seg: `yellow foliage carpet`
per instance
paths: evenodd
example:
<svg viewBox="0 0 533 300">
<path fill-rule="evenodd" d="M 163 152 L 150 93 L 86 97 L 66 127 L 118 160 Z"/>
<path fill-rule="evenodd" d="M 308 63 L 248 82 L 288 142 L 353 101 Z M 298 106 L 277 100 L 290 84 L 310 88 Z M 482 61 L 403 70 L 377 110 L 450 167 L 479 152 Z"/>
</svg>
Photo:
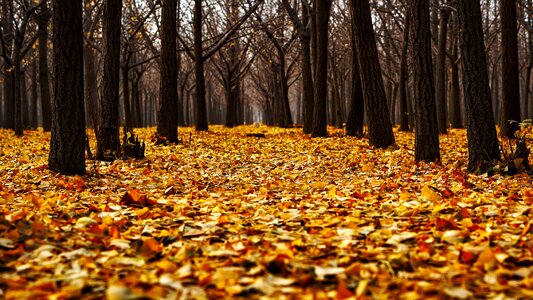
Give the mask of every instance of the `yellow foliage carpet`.
<svg viewBox="0 0 533 300">
<path fill-rule="evenodd" d="M 180 128 L 181 145 L 157 146 L 149 141 L 155 129 L 135 131 L 148 142 L 146 159 L 109 162 L 87 161 L 88 174 L 84 176 L 60 176 L 49 171 L 46 167 L 50 135 L 37 131 L 27 131 L 24 137 L 17 138 L 7 131 L 0 131 L 0 298 L 13 299 L 255 299 L 524 299 L 533 297 L 533 274 L 532 177 L 523 172 L 514 176 L 477 176 L 466 173 L 467 152 L 465 130 L 451 130 L 450 134 L 441 137 L 442 164 L 414 164 L 413 133 L 396 133 L 397 145 L 386 150 L 372 150 L 365 139 L 344 137 L 341 131 L 330 129 L 330 138 L 309 139 L 301 130 L 248 126 L 229 129 L 212 125 L 209 133 L 197 133 L 189 128 Z M 264 133 L 264 137 L 246 136 L 251 133 Z"/>
</svg>

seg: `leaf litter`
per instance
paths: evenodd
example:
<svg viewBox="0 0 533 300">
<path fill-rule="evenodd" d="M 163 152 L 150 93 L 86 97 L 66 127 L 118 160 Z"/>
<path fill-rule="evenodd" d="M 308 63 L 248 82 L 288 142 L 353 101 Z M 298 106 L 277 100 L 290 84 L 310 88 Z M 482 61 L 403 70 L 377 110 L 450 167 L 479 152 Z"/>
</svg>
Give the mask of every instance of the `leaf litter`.
<svg viewBox="0 0 533 300">
<path fill-rule="evenodd" d="M 289 299 L 467 299 L 471 298 L 514 299 L 533 297 L 532 178 L 526 174 L 485 176 L 468 175 L 465 168 L 467 156 L 464 130 L 453 130 L 441 138 L 442 164 L 413 162 L 413 134 L 396 132 L 397 145 L 385 150 L 369 148 L 365 140 L 345 137 L 336 129 L 329 138 L 311 139 L 298 130 L 248 126 L 230 129 L 212 125 L 210 133 L 196 133 L 190 128 L 179 129 L 186 138 L 182 144 L 170 146 L 148 145 L 145 159 L 109 162 L 87 161 L 88 174 L 84 176 L 63 176 L 52 173 L 46 168 L 49 133 L 29 131 L 21 138 L 15 138 L 9 131 L 0 131 L 0 297 L 7 299 L 43 298 L 56 299 L 136 299 L 284 298 Z M 146 141 L 155 133 L 152 128 L 137 131 Z"/>
</svg>

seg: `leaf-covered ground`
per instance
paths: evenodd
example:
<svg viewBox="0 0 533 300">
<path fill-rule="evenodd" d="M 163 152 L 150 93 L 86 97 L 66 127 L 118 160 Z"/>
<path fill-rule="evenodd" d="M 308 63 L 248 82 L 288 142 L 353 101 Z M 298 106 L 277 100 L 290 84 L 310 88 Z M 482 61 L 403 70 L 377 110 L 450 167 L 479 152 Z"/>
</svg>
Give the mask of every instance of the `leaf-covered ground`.
<svg viewBox="0 0 533 300">
<path fill-rule="evenodd" d="M 442 165 L 413 163 L 413 134 L 396 132 L 397 145 L 386 150 L 370 150 L 366 140 L 343 137 L 340 131 L 330 130 L 332 137 L 311 140 L 298 129 L 285 130 L 251 126 L 229 129 L 213 126 L 211 132 L 199 134 L 188 128 L 180 129 L 182 144 L 173 146 L 148 145 L 145 160 L 120 160 L 112 163 L 88 161 L 88 175 L 81 177 L 59 176 L 46 169 L 49 135 L 29 130 L 23 138 L 15 138 L 9 131 L 0 131 L 0 298 L 13 299 L 198 299 L 226 298 L 307 299 L 451 299 L 524 299 L 533 297 L 533 274 L 532 177 L 524 173 L 513 176 L 476 176 L 465 173 L 467 156 L 464 130 L 456 130 L 441 138 Z M 143 130 L 139 134 L 148 141 L 154 130 Z M 246 137 L 250 133 L 264 133 L 265 137 Z"/>
</svg>

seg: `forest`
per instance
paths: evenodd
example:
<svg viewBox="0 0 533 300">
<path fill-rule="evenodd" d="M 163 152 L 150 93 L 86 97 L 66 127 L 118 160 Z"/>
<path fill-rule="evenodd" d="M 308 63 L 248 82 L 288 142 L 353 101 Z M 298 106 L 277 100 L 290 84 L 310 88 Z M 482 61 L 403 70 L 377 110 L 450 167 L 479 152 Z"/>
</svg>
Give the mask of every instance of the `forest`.
<svg viewBox="0 0 533 300">
<path fill-rule="evenodd" d="M 533 170 L 531 153 L 533 138 L 533 0 L 1 0 L 0 9 L 0 299 L 524 299 L 533 298 Z"/>
</svg>

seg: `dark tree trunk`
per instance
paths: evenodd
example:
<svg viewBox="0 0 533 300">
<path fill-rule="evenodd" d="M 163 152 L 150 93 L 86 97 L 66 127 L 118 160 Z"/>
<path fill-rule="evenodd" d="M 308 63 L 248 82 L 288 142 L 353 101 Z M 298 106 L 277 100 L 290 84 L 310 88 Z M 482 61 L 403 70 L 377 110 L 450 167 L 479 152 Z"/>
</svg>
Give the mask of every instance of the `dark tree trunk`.
<svg viewBox="0 0 533 300">
<path fill-rule="evenodd" d="M 135 71 L 135 76 L 132 81 L 132 127 L 140 128 L 144 125 L 142 110 L 142 92 L 140 87 L 143 74 L 143 72 Z M 177 75 L 174 83 L 176 91 L 176 98 L 177 96 Z M 175 102 L 176 108 L 176 120 L 177 118 L 177 98 Z"/>
<path fill-rule="evenodd" d="M 14 104 L 13 103 L 14 111 L 14 128 L 15 135 L 20 136 L 24 135 L 23 134 L 22 105 L 22 97 L 21 84 L 22 80 L 21 59 L 20 53 L 21 51 L 23 41 L 18 38 L 15 38 L 14 56 L 13 63 L 14 61 L 14 70 L 13 68 L 14 76 L 14 100 L 13 98 Z M 22 37 L 19 38 L 22 39 Z"/>
<path fill-rule="evenodd" d="M 501 37 L 502 57 L 501 61 L 502 75 L 502 112 L 500 124 L 501 130 L 501 135 L 510 138 L 515 138 L 515 132 L 519 129 L 520 115 L 520 98 L 519 75 L 518 52 L 518 45 L 517 38 L 518 34 L 516 8 L 516 0 L 500 0 L 501 28 Z"/>
<path fill-rule="evenodd" d="M 369 2 L 365 1 L 351 0 L 352 19 L 356 43 L 363 95 L 367 112 L 369 144 L 379 148 L 386 148 L 395 142 L 389 115 L 389 111 L 383 83 L 382 74 L 377 51 L 375 35 L 373 30 Z"/>
<path fill-rule="evenodd" d="M 102 84 L 103 88 L 101 97 L 99 103 L 98 127 L 96 132 L 97 136 L 97 146 L 96 159 L 101 160 L 114 160 L 120 151 L 119 130 L 119 106 L 120 52 L 120 41 L 122 0 L 107 0 L 104 2 L 103 23 L 104 57 L 104 63 Z"/>
<path fill-rule="evenodd" d="M 450 63 L 451 67 L 450 74 L 451 80 L 450 110 L 451 116 L 451 128 L 463 128 L 463 124 L 461 110 L 461 97 L 459 81 L 459 57 L 458 52 L 459 32 L 457 16 L 455 14 L 453 19 L 454 29 L 454 35 L 452 48 L 451 61 Z"/>
<path fill-rule="evenodd" d="M 39 83 L 43 131 L 47 132 L 51 130 L 51 106 L 50 99 L 51 99 L 49 78 L 48 55 L 48 25 L 51 15 L 50 11 L 44 3 L 37 17 L 38 31 L 37 33 L 39 42 L 38 48 L 39 70 Z"/>
<path fill-rule="evenodd" d="M 21 111 L 22 119 L 22 128 L 27 130 L 30 126 L 30 104 L 28 98 L 27 81 L 26 70 L 22 68 L 20 75 L 20 83 L 21 103 L 21 107 L 22 113 Z"/>
<path fill-rule="evenodd" d="M 435 76 L 435 98 L 437 109 L 438 132 L 442 134 L 447 134 L 447 115 L 446 76 L 446 51 L 448 22 L 450 13 L 450 7 L 443 7 L 440 13 L 439 32 L 437 51 Z"/>
<path fill-rule="evenodd" d="M 491 97 L 489 88 L 485 48 L 483 40 L 483 34 L 481 14 L 479 1 L 458 1 L 458 8 L 459 20 L 461 27 L 461 42 L 463 77 L 463 86 L 465 99 L 469 160 L 469 171 L 476 171 L 478 168 L 482 172 L 491 164 L 493 160 L 500 160 L 500 154 L 496 132 L 494 119 L 492 113 Z"/>
<path fill-rule="evenodd" d="M 14 97 L 15 99 L 14 92 L 14 73 L 11 69 L 13 66 L 7 63 L 5 61 L 3 70 L 4 76 L 4 93 L 5 97 L 4 101 L 5 105 L 4 114 L 4 127 L 8 129 L 14 129 Z"/>
<path fill-rule="evenodd" d="M 399 82 L 400 120 L 400 124 L 399 131 L 410 131 L 409 124 L 408 101 L 407 81 L 408 79 L 407 57 L 408 53 L 409 38 L 409 34 L 411 23 L 411 16 L 407 12 L 405 25 L 403 33 L 402 47 L 400 67 Z"/>
<path fill-rule="evenodd" d="M 83 31 L 82 20 L 83 5 L 81 0 L 53 0 L 53 7 L 53 46 L 54 91 L 51 140 L 48 166 L 50 170 L 66 175 L 85 174 L 86 170 L 85 159 L 85 119 L 83 98 Z"/>
<path fill-rule="evenodd" d="M 289 101 L 288 90 L 288 75 L 286 74 L 285 57 L 280 61 L 279 72 L 280 80 L 279 84 L 280 98 L 281 101 L 280 106 L 280 112 L 282 121 L 281 122 L 280 127 L 287 128 L 291 127 L 293 124 Z"/>
<path fill-rule="evenodd" d="M 97 122 L 98 93 L 97 80 L 96 59 L 96 55 L 94 51 L 90 46 L 86 45 L 84 51 L 84 65 L 85 71 L 84 78 L 85 82 L 84 85 L 85 105 L 87 120 L 87 125 L 92 128 L 96 130 Z"/>
<path fill-rule="evenodd" d="M 412 46 L 411 52 L 413 64 L 413 79 L 415 103 L 415 161 L 425 161 L 430 162 L 440 160 L 438 132 L 438 127 L 436 119 L 435 91 L 434 87 L 432 61 L 431 48 L 431 37 L 429 13 L 429 0 L 411 0 L 409 7 L 412 20 L 410 35 Z"/>
<path fill-rule="evenodd" d="M 161 55 L 161 84 L 160 82 L 161 96 L 160 106 L 158 111 L 157 132 L 159 137 L 171 143 L 178 143 L 178 132 L 177 127 L 178 123 L 177 116 L 178 118 L 177 103 L 178 96 L 177 85 L 177 67 L 176 44 L 176 18 L 177 0 L 163 0 L 163 7 L 161 29 L 161 38 L 162 42 Z"/>
<path fill-rule="evenodd" d="M 302 74 L 303 96 L 303 130 L 305 134 L 310 134 L 312 130 L 313 119 L 314 103 L 313 77 L 312 72 L 311 62 L 310 35 L 308 25 L 302 31 L 300 35 L 300 39 L 302 51 Z M 309 20 L 308 11 L 306 5 L 302 5 L 302 23 L 308 24 Z"/>
<path fill-rule="evenodd" d="M 0 89 L 0 128 L 4 128 L 4 99 L 5 101 L 4 92 L 4 87 L 2 84 L 2 87 Z M 4 81 L 5 83 L 5 80 Z"/>
<path fill-rule="evenodd" d="M 327 89 L 328 61 L 328 27 L 331 5 L 332 4 L 331 0 L 316 0 L 315 14 L 316 20 L 316 44 L 317 48 L 316 53 L 316 66 L 315 81 L 314 108 L 312 132 L 312 137 L 323 137 L 327 136 Z"/>
<path fill-rule="evenodd" d="M 14 86 L 15 81 L 13 69 L 13 62 L 8 56 L 12 50 L 12 39 L 11 35 L 13 31 L 13 23 L 10 14 L 11 14 L 10 9 L 13 5 L 13 0 L 6 0 L 1 2 L 2 13 L 2 17 L 1 21 L 4 28 L 2 34 L 4 34 L 3 38 L 4 42 L 2 51 L 4 55 L 3 67 L 4 87 L 4 101 L 5 105 L 4 114 L 4 127 L 8 129 L 14 129 L 14 105 L 15 101 Z"/>
<path fill-rule="evenodd" d="M 121 87 L 122 85 L 122 94 L 124 110 L 124 119 L 125 127 L 132 128 L 132 118 L 131 105 L 130 98 L 131 100 L 130 85 L 130 73 L 129 58 L 120 66 L 121 78 L 122 82 Z M 130 54 L 126 54 L 123 56 L 127 56 Z"/>
<path fill-rule="evenodd" d="M 352 66 L 351 75 L 352 79 L 351 98 L 351 104 L 349 113 L 347 118 L 346 127 L 346 134 L 349 136 L 362 136 L 364 133 L 364 99 L 361 86 L 359 66 L 357 59 L 357 51 L 355 45 L 354 35 L 352 34 L 351 42 L 352 52 Z"/>
<path fill-rule="evenodd" d="M 34 60 L 31 65 L 31 94 L 30 99 L 31 99 L 30 122 L 30 129 L 31 129 L 35 130 L 38 126 L 38 110 L 37 112 L 38 95 L 37 78 L 38 66 L 37 61 Z"/>
<path fill-rule="evenodd" d="M 197 131 L 207 131 L 208 127 L 206 101 L 206 91 L 204 69 L 204 64 L 205 60 L 203 56 L 202 35 L 202 0 L 194 0 L 193 23 L 194 45 L 194 65 L 196 85 L 195 101 L 196 121 L 195 127 Z"/>
<path fill-rule="evenodd" d="M 314 105 L 314 97 L 313 74 L 312 68 L 311 47 L 310 19 L 308 6 L 302 3 L 301 7 L 302 11 L 302 20 L 298 18 L 296 10 L 291 7 L 288 0 L 283 0 L 283 3 L 292 21 L 296 26 L 301 47 L 302 88 L 303 104 L 302 116 L 303 118 L 303 133 L 310 134 L 312 130 Z"/>
<path fill-rule="evenodd" d="M 528 64 L 526 70 L 526 75 L 524 87 L 524 104 L 525 102 L 524 108 L 525 118 L 533 119 L 533 94 L 531 85 L 531 81 L 533 65 L 533 30 L 528 32 L 528 42 L 527 40 L 528 48 Z M 529 22 L 533 23 L 533 12 L 529 10 Z M 528 0 L 528 7 L 532 7 L 532 1 Z"/>
</svg>

